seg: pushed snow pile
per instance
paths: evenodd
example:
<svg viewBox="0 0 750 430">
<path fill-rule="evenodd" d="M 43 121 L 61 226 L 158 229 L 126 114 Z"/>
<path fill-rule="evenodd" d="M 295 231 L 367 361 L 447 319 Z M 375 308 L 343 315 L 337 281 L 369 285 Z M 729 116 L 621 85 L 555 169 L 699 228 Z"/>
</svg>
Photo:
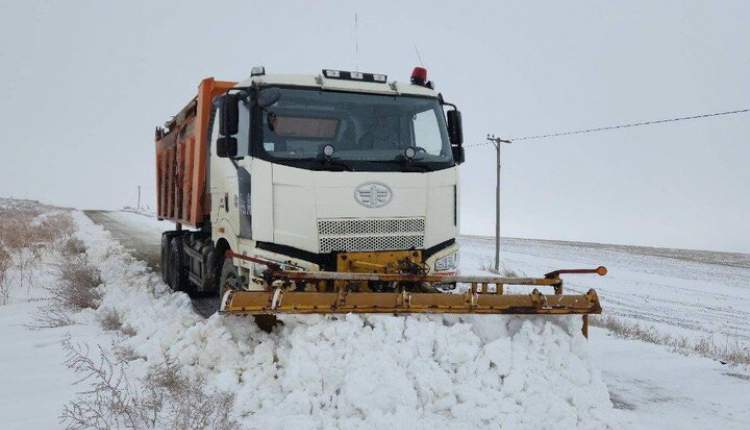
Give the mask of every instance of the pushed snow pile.
<svg viewBox="0 0 750 430">
<path fill-rule="evenodd" d="M 237 370 L 241 382 L 237 402 L 238 413 L 253 415 L 252 422 L 268 428 L 388 428 L 497 428 L 499 423 L 511 428 L 603 428 L 611 408 L 607 390 L 587 361 L 584 340 L 570 333 L 576 329 L 564 327 L 539 319 L 488 317 L 482 321 L 462 322 L 420 316 L 404 317 L 350 315 L 337 320 L 303 317 L 288 320 L 279 332 L 269 337 L 249 327 L 246 321 L 222 321 L 215 317 L 197 331 L 214 328 L 227 342 L 213 347 L 230 348 L 236 342 L 241 351 L 229 365 Z M 206 349 L 193 356 L 207 366 L 216 365 L 210 351 Z M 480 332 L 493 333 L 483 337 Z"/>
<path fill-rule="evenodd" d="M 283 429 L 372 428 L 406 429 L 545 428 L 604 428 L 617 426 L 608 391 L 590 362 L 587 341 L 580 335 L 580 317 L 509 317 L 493 316 L 462 318 L 447 316 L 287 316 L 271 335 L 258 329 L 251 318 L 214 315 L 206 321 L 193 312 L 187 295 L 169 292 L 158 277 L 130 258 L 97 226 L 81 215 L 77 220 L 91 259 L 99 265 L 106 291 L 100 310 L 116 309 L 137 334 L 126 341 L 142 358 L 129 363 L 134 373 L 167 355 L 197 375 L 203 375 L 217 389 L 237 393 L 232 414 L 243 428 Z"/>
</svg>

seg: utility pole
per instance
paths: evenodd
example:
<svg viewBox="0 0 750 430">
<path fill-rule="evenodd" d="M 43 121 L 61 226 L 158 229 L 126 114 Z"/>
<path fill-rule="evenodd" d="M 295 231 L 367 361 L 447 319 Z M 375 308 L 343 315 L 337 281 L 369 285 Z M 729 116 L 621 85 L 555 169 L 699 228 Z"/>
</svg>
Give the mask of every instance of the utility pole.
<svg viewBox="0 0 750 430">
<path fill-rule="evenodd" d="M 497 274 L 500 270 L 500 213 L 501 191 L 500 185 L 501 177 L 501 144 L 504 143 L 510 144 L 511 140 L 504 139 L 488 134 L 486 139 L 494 145 L 496 149 L 497 164 L 496 189 L 496 210 L 495 233 L 495 254 L 494 269 Z"/>
<path fill-rule="evenodd" d="M 141 204 L 141 187 L 139 184 L 137 188 L 138 188 L 137 206 L 136 210 L 139 212 L 140 212 Z"/>
</svg>

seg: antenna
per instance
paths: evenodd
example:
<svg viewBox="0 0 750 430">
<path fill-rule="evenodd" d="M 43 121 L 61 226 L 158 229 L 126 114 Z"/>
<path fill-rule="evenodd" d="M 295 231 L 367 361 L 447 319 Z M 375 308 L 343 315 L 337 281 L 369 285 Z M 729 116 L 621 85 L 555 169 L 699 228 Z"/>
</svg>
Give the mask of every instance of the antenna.
<svg viewBox="0 0 750 430">
<path fill-rule="evenodd" d="M 358 35 L 358 15 L 355 11 L 354 18 L 354 25 L 355 57 L 355 71 L 359 71 L 359 67 L 358 66 L 359 60 L 358 55 L 359 57 Z"/>
<path fill-rule="evenodd" d="M 414 47 L 420 66 L 424 67 L 424 64 L 419 50 L 416 43 L 414 43 Z"/>
</svg>

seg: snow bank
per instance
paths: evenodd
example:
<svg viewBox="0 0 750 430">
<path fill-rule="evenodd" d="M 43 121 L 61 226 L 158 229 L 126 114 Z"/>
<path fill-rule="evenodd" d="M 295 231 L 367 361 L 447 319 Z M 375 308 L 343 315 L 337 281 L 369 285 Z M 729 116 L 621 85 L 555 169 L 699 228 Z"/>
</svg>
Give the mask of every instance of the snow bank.
<svg viewBox="0 0 750 430">
<path fill-rule="evenodd" d="M 491 317 L 465 318 L 433 316 L 396 317 L 347 315 L 342 317 L 304 316 L 284 318 L 284 326 L 269 334 L 262 332 L 247 318 L 214 315 L 206 320 L 194 313 L 187 295 L 172 292 L 143 263 L 133 260 L 110 238 L 108 233 L 78 212 L 79 237 L 87 244 L 90 259 L 99 266 L 107 290 L 98 313 L 115 308 L 138 333 L 126 341 L 142 358 L 129 363 L 133 373 L 142 372 L 149 362 L 159 362 L 166 353 L 192 372 L 205 375 L 215 388 L 237 393 L 233 414 L 244 428 L 396 428 L 423 429 L 430 428 L 598 428 L 618 427 L 607 390 L 589 358 L 587 341 L 580 335 L 580 318 Z"/>
</svg>

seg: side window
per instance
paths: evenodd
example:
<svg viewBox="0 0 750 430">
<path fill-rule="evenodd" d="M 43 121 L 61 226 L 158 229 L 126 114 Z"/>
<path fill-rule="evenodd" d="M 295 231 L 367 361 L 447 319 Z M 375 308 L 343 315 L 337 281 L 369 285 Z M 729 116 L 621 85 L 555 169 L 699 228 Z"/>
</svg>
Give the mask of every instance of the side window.
<svg viewBox="0 0 750 430">
<path fill-rule="evenodd" d="M 443 143 L 442 143 L 440 130 L 438 121 L 434 110 L 430 109 L 419 113 L 413 116 L 414 145 L 418 147 L 424 148 L 427 153 L 431 155 L 440 155 Z"/>
</svg>

